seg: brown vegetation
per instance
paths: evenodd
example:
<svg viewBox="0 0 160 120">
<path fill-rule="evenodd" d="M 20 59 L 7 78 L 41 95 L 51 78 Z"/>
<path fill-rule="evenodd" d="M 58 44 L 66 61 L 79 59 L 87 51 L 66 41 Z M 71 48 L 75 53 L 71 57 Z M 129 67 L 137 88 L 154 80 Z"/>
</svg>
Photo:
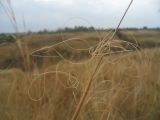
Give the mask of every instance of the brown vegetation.
<svg viewBox="0 0 160 120">
<path fill-rule="evenodd" d="M 160 75 L 159 77 L 160 69 L 160 49 L 156 46 L 149 47 L 150 43 L 140 42 L 140 45 L 144 45 L 146 49 L 139 49 L 138 40 L 141 36 L 149 38 L 145 31 L 140 31 L 134 36 L 132 30 L 131 39 L 127 33 L 120 33 L 118 36 L 118 29 L 133 1 L 131 0 L 115 31 L 112 31 L 100 33 L 96 31 L 89 33 L 66 33 L 62 35 L 52 34 L 35 35 L 19 36 L 16 19 L 10 1 L 7 1 L 8 5 L 7 8 L 1 1 L 0 3 L 8 16 L 16 32 L 17 39 L 15 44 L 6 45 L 0 47 L 1 51 L 0 52 L 1 57 L 0 62 L 1 69 L 0 72 L 0 104 L 0 117 L 4 120 L 75 120 L 160 120 Z M 159 34 L 157 34 L 152 36 L 151 40 Z M 141 32 L 147 35 L 142 35 Z"/>
<path fill-rule="evenodd" d="M 104 120 L 108 119 L 113 120 L 152 120 L 150 119 L 157 120 L 160 118 L 160 107 L 160 94 L 159 96 L 160 88 L 160 75 L 159 77 L 160 69 L 160 63 L 159 65 L 160 57 L 160 49 L 157 49 L 138 51 L 131 53 L 108 56 L 103 59 L 102 65 L 99 69 L 95 75 L 93 79 L 92 85 L 82 110 L 78 118 L 80 120 L 88 120 L 92 119 L 99 120 L 97 119 Z M 62 61 L 56 65 L 51 65 L 45 69 L 39 70 L 38 69 L 31 72 L 23 72 L 18 69 L 12 69 L 0 71 L 1 88 L 0 92 L 1 96 L 0 98 L 1 104 L 0 114 L 2 119 L 7 120 L 21 119 L 26 120 L 33 120 L 37 119 L 44 120 L 48 119 L 49 120 L 55 119 L 56 120 L 70 120 L 82 93 L 83 93 L 87 81 L 93 73 L 95 68 L 95 65 L 98 59 L 98 58 L 82 64 L 73 64 L 66 61 Z"/>
</svg>

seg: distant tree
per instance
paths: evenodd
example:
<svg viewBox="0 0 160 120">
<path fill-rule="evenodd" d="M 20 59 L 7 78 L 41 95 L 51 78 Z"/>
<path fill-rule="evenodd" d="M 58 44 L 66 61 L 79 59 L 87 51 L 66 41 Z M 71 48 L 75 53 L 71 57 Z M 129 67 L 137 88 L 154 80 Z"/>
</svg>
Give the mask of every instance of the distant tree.
<svg viewBox="0 0 160 120">
<path fill-rule="evenodd" d="M 49 33 L 49 30 L 45 29 L 41 30 L 36 33 L 42 34 L 47 33 Z"/>
<path fill-rule="evenodd" d="M 30 29 L 27 33 L 28 35 L 32 34 L 32 31 Z"/>
<path fill-rule="evenodd" d="M 149 28 L 146 26 L 144 26 L 143 29 L 146 30 Z"/>
<path fill-rule="evenodd" d="M 93 28 L 92 26 L 88 28 L 90 32 L 91 31 L 94 31 L 95 30 L 94 27 Z"/>
<path fill-rule="evenodd" d="M 73 30 L 73 28 L 65 27 L 64 32 L 72 32 Z"/>
<path fill-rule="evenodd" d="M 54 32 L 84 32 L 97 30 L 100 31 L 108 30 L 103 28 L 99 29 L 95 29 L 94 27 L 90 26 L 91 27 L 81 26 L 75 26 L 73 27 L 67 27 L 63 28 L 59 28 Z"/>
<path fill-rule="evenodd" d="M 68 27 L 63 28 L 65 29 L 60 28 L 55 31 L 58 32 L 81 32 L 84 31 L 82 32 L 89 31 L 94 31 L 94 27 L 90 27 L 80 26 L 75 26 L 74 28 Z"/>
<path fill-rule="evenodd" d="M 14 43 L 16 40 L 16 36 L 12 34 L 1 34 L 0 37 L 0 44 L 7 43 Z"/>
<path fill-rule="evenodd" d="M 44 28 L 43 33 L 48 33 L 49 32 L 46 28 L 45 30 Z"/>
<path fill-rule="evenodd" d="M 157 27 L 156 30 L 160 30 L 160 27 Z"/>
</svg>

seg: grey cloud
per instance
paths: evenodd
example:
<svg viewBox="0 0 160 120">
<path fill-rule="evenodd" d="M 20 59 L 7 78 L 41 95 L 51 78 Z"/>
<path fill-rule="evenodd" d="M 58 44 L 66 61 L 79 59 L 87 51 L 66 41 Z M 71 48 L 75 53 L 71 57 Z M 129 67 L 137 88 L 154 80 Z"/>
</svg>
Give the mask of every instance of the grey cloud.
<svg viewBox="0 0 160 120">
<path fill-rule="evenodd" d="M 70 2 L 73 1 L 73 4 L 61 3 L 65 0 L 58 0 L 62 2 L 54 2 L 56 1 L 48 2 L 43 2 L 32 0 L 12 0 L 12 4 L 15 11 L 16 15 L 19 25 L 20 30 L 23 30 L 22 25 L 22 15 L 24 15 L 26 23 L 27 29 L 36 30 L 47 28 L 48 29 L 56 29 L 62 26 L 65 21 L 72 17 L 81 17 L 87 20 L 91 23 L 96 27 L 115 27 L 117 24 L 128 4 L 130 0 L 120 0 L 122 1 L 116 0 L 87 0 L 89 1 L 83 0 L 69 0 Z M 157 11 L 159 0 L 140 0 L 142 1 L 135 0 L 124 21 L 123 22 L 122 27 L 140 27 L 144 26 L 155 27 L 160 26 L 160 23 L 157 21 L 160 19 L 160 15 Z M 2 19 L 4 20 L 0 19 L 0 32 L 5 31 L 9 31 L 13 30 L 9 26 L 10 24 L 6 16 L 3 11 L 2 12 L 0 8 L 0 12 Z M 87 24 L 83 21 L 79 20 L 71 20 L 67 25 L 85 25 Z"/>
</svg>

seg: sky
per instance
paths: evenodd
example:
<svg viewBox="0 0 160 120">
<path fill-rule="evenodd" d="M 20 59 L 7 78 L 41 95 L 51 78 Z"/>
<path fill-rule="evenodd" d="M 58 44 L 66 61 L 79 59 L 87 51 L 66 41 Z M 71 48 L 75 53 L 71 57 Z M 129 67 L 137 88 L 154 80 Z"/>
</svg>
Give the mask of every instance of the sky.
<svg viewBox="0 0 160 120">
<path fill-rule="evenodd" d="M 66 26 L 72 27 L 77 25 L 77 26 L 81 25 L 86 26 L 92 26 L 98 28 L 115 28 L 123 14 L 128 5 L 131 0 L 11 0 L 12 6 L 15 13 L 18 28 L 20 32 L 29 31 L 27 30 L 36 31 L 46 29 L 51 30 L 55 30 L 59 28 L 62 28 Z M 134 1 L 121 26 L 122 27 L 137 27 L 139 28 L 144 26 L 153 27 L 160 27 L 160 0 L 134 0 Z M 6 14 L 0 5 L 0 33 L 5 32 L 14 32 L 14 29 Z M 0 0 L 2 2 L 7 6 L 6 4 L 5 4 L 7 0 Z M 25 22 L 25 28 L 23 23 Z"/>
</svg>

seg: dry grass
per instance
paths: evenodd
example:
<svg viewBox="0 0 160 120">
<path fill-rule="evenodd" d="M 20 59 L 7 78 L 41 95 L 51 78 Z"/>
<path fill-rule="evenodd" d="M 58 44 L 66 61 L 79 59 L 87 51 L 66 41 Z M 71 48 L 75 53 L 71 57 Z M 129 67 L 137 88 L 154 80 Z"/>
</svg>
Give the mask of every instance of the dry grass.
<svg viewBox="0 0 160 120">
<path fill-rule="evenodd" d="M 0 92 L 0 108 L 0 115 L 3 120 L 65 120 L 114 120 L 160 120 L 160 94 L 159 96 L 160 88 L 160 75 L 159 77 L 160 69 L 160 49 L 158 48 L 141 50 L 137 50 L 137 45 L 123 40 L 119 41 L 115 35 L 133 0 L 131 2 L 121 19 L 115 31 L 111 31 L 104 34 L 100 34 L 96 31 L 95 31 L 97 39 L 94 35 L 90 36 L 86 33 L 81 39 L 82 33 L 78 36 L 70 37 L 74 34 L 69 33 L 65 35 L 57 36 L 42 35 L 36 36 L 28 36 L 23 38 L 19 37 L 16 21 L 11 5 L 10 0 L 8 0 L 8 7 L 5 7 L 1 1 L 0 3 L 4 8 L 12 23 L 17 33 L 17 40 L 15 45 L 6 46 L 0 49 L 8 50 L 7 48 L 13 49 L 14 47 L 18 51 L 18 55 L 13 52 L 15 58 L 11 58 L 12 54 L 9 55 L 1 53 L 4 58 L 8 60 L 7 63 L 18 58 L 17 63 L 19 67 L 12 69 L 4 69 L 0 71 L 0 79 L 1 83 Z M 43 67 L 38 66 L 35 61 L 42 59 L 39 64 L 43 65 Z M 134 49 L 127 49 L 121 46 L 125 44 L 128 47 Z M 56 41 L 49 41 L 55 36 Z M 32 39 L 37 39 L 38 41 L 32 41 Z M 45 43 L 41 38 L 45 39 Z M 51 61 L 57 59 L 57 61 Z M 0 62 L 4 62 L 2 59 Z"/>
<path fill-rule="evenodd" d="M 99 69 L 93 79 L 93 81 L 90 89 L 81 112 L 78 118 L 80 120 L 88 120 L 92 119 L 99 120 L 107 120 L 105 119 L 114 120 L 158 120 L 160 117 L 160 107 L 159 109 L 160 103 L 160 75 L 159 77 L 160 69 L 159 71 L 160 65 L 160 49 L 156 49 L 148 50 L 143 50 L 145 51 L 116 55 L 103 58 L 102 66 Z M 94 68 L 97 61 L 95 58 L 94 60 L 84 64 L 73 64 L 63 61 L 56 65 L 51 66 L 45 70 L 37 71 L 30 73 L 23 72 L 17 69 L 12 69 L 0 72 L 1 88 L 1 95 L 0 99 L 1 103 L 0 115 L 3 120 L 15 120 L 19 119 L 28 120 L 28 119 L 33 120 L 37 119 L 44 120 L 48 119 L 49 120 L 55 119 L 56 120 L 70 120 L 76 107 L 85 88 L 87 81 L 93 73 L 95 68 Z"/>
</svg>

